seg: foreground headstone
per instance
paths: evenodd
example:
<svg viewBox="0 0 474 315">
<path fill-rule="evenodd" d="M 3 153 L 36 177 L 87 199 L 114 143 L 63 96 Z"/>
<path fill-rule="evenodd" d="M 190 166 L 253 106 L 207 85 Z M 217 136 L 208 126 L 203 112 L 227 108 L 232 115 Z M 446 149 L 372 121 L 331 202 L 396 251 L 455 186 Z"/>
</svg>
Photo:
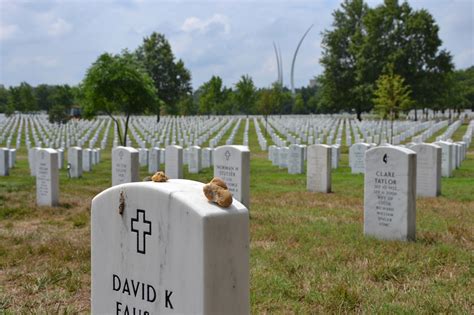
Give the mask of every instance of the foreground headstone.
<svg viewBox="0 0 474 315">
<path fill-rule="evenodd" d="M 415 240 L 416 228 L 416 163 L 417 157 L 415 152 L 409 149 L 392 146 L 374 147 L 367 151 L 365 155 L 364 202 L 364 234 L 381 239 L 392 240 Z"/>
<path fill-rule="evenodd" d="M 118 146 L 112 150 L 112 186 L 113 186 L 125 183 L 136 182 L 140 180 L 139 175 L 139 154 L 137 150 L 133 148 L 129 147 Z"/>
<path fill-rule="evenodd" d="M 207 201 L 203 194 L 203 183 L 172 179 L 165 183 L 142 182 L 113 187 L 96 196 L 92 201 L 91 228 L 91 276 L 91 304 L 92 314 L 249 314 L 249 221 L 248 210 L 235 199 L 230 208 L 222 208 Z"/>
<path fill-rule="evenodd" d="M 327 193 L 331 192 L 331 161 L 332 147 L 327 145 L 321 144 L 314 145 L 307 146 L 307 190 L 313 192 L 322 192 Z"/>
<path fill-rule="evenodd" d="M 227 185 L 234 198 L 238 200 L 248 208 L 250 208 L 250 152 L 247 146 L 233 145 L 225 145 L 216 148 L 213 155 L 214 161 L 214 176 L 222 179 Z"/>
<path fill-rule="evenodd" d="M 409 148 L 417 153 L 416 191 L 418 196 L 427 197 L 435 197 L 441 194 L 441 158 L 442 150 L 438 145 L 423 143 L 418 143 Z"/>
<path fill-rule="evenodd" d="M 56 150 L 48 148 L 38 150 L 36 160 L 36 198 L 38 206 L 54 206 L 58 205 L 59 191 L 59 182 L 58 159 L 58 154 Z"/>
<path fill-rule="evenodd" d="M 166 175 L 170 178 L 177 179 L 183 178 L 183 147 L 175 145 L 171 145 L 166 147 L 165 156 L 165 171 Z"/>
<path fill-rule="evenodd" d="M 82 176 L 82 170 L 83 172 L 82 163 L 82 148 L 78 147 L 70 147 L 68 150 L 68 165 L 69 171 L 68 169 L 71 178 L 78 178 Z"/>
</svg>

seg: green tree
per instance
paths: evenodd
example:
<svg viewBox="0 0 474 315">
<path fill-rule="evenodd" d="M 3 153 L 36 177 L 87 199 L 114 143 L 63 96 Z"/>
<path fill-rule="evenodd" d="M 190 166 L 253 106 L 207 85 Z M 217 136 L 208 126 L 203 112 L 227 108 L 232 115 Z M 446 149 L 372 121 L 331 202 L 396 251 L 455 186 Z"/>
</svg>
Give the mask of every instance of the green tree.
<svg viewBox="0 0 474 315">
<path fill-rule="evenodd" d="M 152 78 L 159 97 L 165 103 L 165 111 L 169 114 L 178 114 L 178 103 L 185 95 L 190 95 L 192 91 L 191 82 L 191 75 L 188 69 L 186 69 L 182 60 L 176 62 L 170 44 L 163 34 L 154 32 L 149 37 L 145 37 L 142 45 L 138 47 L 135 53 L 139 60 Z M 158 116 L 160 112 L 159 107 L 155 111 Z"/>
<path fill-rule="evenodd" d="M 370 81 L 374 81 L 382 73 L 387 70 L 388 66 L 393 64 L 395 72 L 401 75 L 405 80 L 406 84 L 410 86 L 412 91 L 412 96 L 415 102 L 412 103 L 413 109 L 429 107 L 438 102 L 444 93 L 446 77 L 453 69 L 452 58 L 448 52 L 440 49 L 442 42 L 438 35 L 439 29 L 434 19 L 426 9 L 413 10 L 407 2 L 400 4 L 398 0 L 385 0 L 383 4 L 371 10 L 364 21 L 367 29 L 367 36 L 362 54 L 366 57 L 371 70 L 366 73 Z M 414 119 L 417 120 L 416 110 Z"/>
<path fill-rule="evenodd" d="M 0 84 L 0 111 L 1 113 L 5 112 L 6 109 L 8 104 L 9 92 L 7 88 L 2 84 Z"/>
<path fill-rule="evenodd" d="M 372 106 L 370 98 L 370 86 L 364 76 L 364 67 L 368 65 L 361 54 L 361 47 L 363 47 L 364 41 L 365 26 L 363 21 L 369 10 L 368 6 L 361 0 L 346 0 L 341 4 L 341 8 L 337 10 L 333 14 L 333 19 L 332 29 L 324 31 L 322 43 L 323 49 L 322 57 L 320 61 L 324 68 L 323 75 L 321 79 L 322 86 L 321 99 L 324 108 L 331 108 L 333 113 L 342 109 L 349 111 L 355 110 L 360 121 L 362 112 L 370 110 Z"/>
<path fill-rule="evenodd" d="M 109 115 L 116 124 L 121 145 L 126 145 L 127 139 L 128 126 L 130 115 L 143 113 L 147 110 L 154 110 L 159 102 L 154 85 L 152 80 L 146 72 L 134 58 L 131 54 L 113 55 L 104 53 L 97 59 L 87 71 L 86 75 L 83 81 L 83 90 L 85 101 L 83 108 L 85 117 L 92 117 L 98 112 L 103 112 Z M 119 121 L 113 114 L 122 113 L 126 116 L 125 128 L 122 138 Z"/>
<path fill-rule="evenodd" d="M 48 118 L 50 123 L 63 123 L 67 122 L 68 118 L 67 111 L 66 107 L 63 105 L 55 104 L 49 109 L 48 114 Z"/>
<path fill-rule="evenodd" d="M 456 70 L 451 77 L 452 81 L 453 88 L 450 90 L 451 94 L 455 94 L 459 99 L 458 101 L 464 105 L 460 108 L 470 108 L 474 111 L 474 66 L 470 67 L 462 70 Z"/>
<path fill-rule="evenodd" d="M 380 75 L 388 71 L 388 66 L 393 64 L 395 72 L 401 75 L 412 89 L 413 109 L 431 107 L 443 98 L 447 77 L 453 68 L 451 55 L 446 51 L 440 49 L 441 41 L 438 35 L 439 27 L 427 10 L 413 10 L 407 2 L 400 4 L 398 0 L 385 0 L 383 4 L 371 9 L 361 0 L 345 0 L 339 9 L 334 12 L 333 28 L 323 33 L 323 56 L 320 60 L 324 67 L 320 108 L 329 109 L 334 113 L 340 110 L 355 110 L 359 119 L 362 112 L 368 111 L 373 107 L 372 97 L 376 81 Z"/>
<path fill-rule="evenodd" d="M 182 115 L 188 116 L 189 115 L 193 115 L 197 114 L 197 107 L 194 101 L 192 96 L 183 96 L 178 103 L 179 114 Z"/>
<path fill-rule="evenodd" d="M 292 114 L 304 114 L 306 113 L 304 101 L 303 96 L 299 93 L 297 93 L 295 99 L 292 110 Z"/>
<path fill-rule="evenodd" d="M 391 70 L 390 73 L 382 75 L 380 77 L 376 82 L 376 88 L 374 92 L 374 97 L 375 111 L 384 119 L 390 119 L 391 123 L 391 143 L 393 143 L 393 121 L 398 118 L 399 112 L 403 110 L 408 110 L 413 102 L 410 96 L 410 88 L 404 83 L 404 79 L 399 75 L 393 73 Z"/>
<path fill-rule="evenodd" d="M 34 92 L 38 106 L 40 110 L 48 111 L 51 105 L 51 101 L 50 94 L 51 94 L 54 87 L 46 84 L 39 84 L 34 90 Z"/>
<path fill-rule="evenodd" d="M 54 87 L 53 87 L 49 95 L 49 98 L 50 106 L 58 106 L 56 105 L 62 106 L 65 110 L 65 111 L 70 109 L 74 103 L 74 96 L 73 89 L 68 85 L 59 85 Z"/>
<path fill-rule="evenodd" d="M 254 113 L 257 99 L 256 88 L 253 81 L 251 77 L 247 75 L 243 75 L 240 79 L 235 85 L 235 101 L 237 109 L 237 112 L 242 113 L 248 115 Z"/>
<path fill-rule="evenodd" d="M 33 88 L 27 82 L 23 82 L 17 87 L 10 87 L 10 93 L 9 104 L 10 110 L 16 110 L 25 113 L 33 112 L 38 110 L 36 99 L 34 95 Z"/>
<path fill-rule="evenodd" d="M 274 109 L 274 103 L 272 91 L 268 89 L 264 89 L 259 92 L 257 103 L 257 106 L 259 113 L 263 115 L 265 120 L 266 125 L 265 128 L 265 135 L 267 135 L 268 119 L 268 115 L 272 114 L 272 113 Z"/>
<path fill-rule="evenodd" d="M 225 94 L 223 86 L 222 79 L 218 76 L 213 76 L 210 80 L 202 84 L 202 85 L 199 89 L 199 113 L 205 115 L 216 114 L 220 113 L 219 110 L 222 106 L 225 100 Z"/>
</svg>

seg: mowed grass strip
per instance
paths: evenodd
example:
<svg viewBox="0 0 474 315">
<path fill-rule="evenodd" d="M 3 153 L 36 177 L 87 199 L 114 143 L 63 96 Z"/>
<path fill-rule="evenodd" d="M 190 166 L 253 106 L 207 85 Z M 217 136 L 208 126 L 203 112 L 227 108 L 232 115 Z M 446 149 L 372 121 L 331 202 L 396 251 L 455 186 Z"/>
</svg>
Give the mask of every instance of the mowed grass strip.
<svg viewBox="0 0 474 315">
<path fill-rule="evenodd" d="M 307 193 L 305 175 L 289 175 L 286 170 L 271 165 L 266 152 L 260 151 L 252 119 L 249 128 L 249 144 L 251 151 L 251 205 L 250 209 L 251 305 L 253 314 L 344 313 L 474 313 L 474 285 L 474 153 L 472 145 L 468 157 L 452 178 L 442 178 L 442 196 L 435 198 L 418 198 L 417 203 L 417 241 L 408 243 L 380 241 L 363 236 L 363 176 L 350 174 L 347 152 L 342 154 L 341 168 L 333 171 L 333 194 Z M 0 313 L 86 313 L 90 311 L 90 202 L 95 195 L 111 185 L 110 143 L 113 137 L 109 137 L 109 147 L 102 152 L 102 162 L 80 179 L 68 179 L 64 170 L 60 174 L 60 208 L 36 207 L 35 180 L 29 174 L 26 149 L 19 150 L 17 167 L 13 169 L 10 176 L 0 178 Z M 185 166 L 185 178 L 207 182 L 213 177 L 212 168 L 205 169 L 199 174 L 189 174 Z M 236 137 L 236 144 L 241 144 L 245 123 L 243 119 Z M 142 178 L 147 175 L 146 168 L 141 168 Z"/>
</svg>

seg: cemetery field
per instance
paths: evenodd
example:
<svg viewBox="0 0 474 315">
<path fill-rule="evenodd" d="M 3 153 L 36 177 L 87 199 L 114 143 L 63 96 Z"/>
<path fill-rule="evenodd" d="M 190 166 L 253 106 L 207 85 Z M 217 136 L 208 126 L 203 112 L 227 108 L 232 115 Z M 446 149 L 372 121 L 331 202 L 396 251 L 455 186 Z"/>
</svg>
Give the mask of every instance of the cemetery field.
<svg viewBox="0 0 474 315">
<path fill-rule="evenodd" d="M 442 196 L 435 198 L 417 198 L 416 212 L 417 240 L 413 242 L 381 241 L 363 236 L 364 176 L 352 174 L 348 164 L 348 151 L 342 149 L 341 166 L 332 172 L 332 194 L 306 192 L 306 174 L 290 175 L 286 169 L 280 169 L 267 159 L 268 153 L 260 150 L 254 124 L 251 119 L 249 130 L 249 145 L 251 153 L 250 204 L 250 298 L 252 314 L 367 313 L 454 313 L 465 314 L 474 313 L 474 187 L 474 144 L 470 147 L 466 159 L 451 178 L 442 178 Z M 112 130 L 110 130 L 109 145 L 102 153 L 102 162 L 80 179 L 68 179 L 65 169 L 60 171 L 60 207 L 36 207 L 35 178 L 29 175 L 27 152 L 23 145 L 17 152 L 17 163 L 8 177 L 0 177 L 0 313 L 86 313 L 90 312 L 90 209 L 92 197 L 111 186 L 111 153 Z M 213 178 L 213 169 L 207 168 L 198 174 L 189 174 L 185 166 L 184 178 L 207 182 Z M 242 143 L 244 128 L 242 123 L 235 137 L 235 143 Z M 456 141 L 467 130 L 464 124 L 453 136 Z M 141 178 L 147 177 L 147 170 L 144 166 L 140 171 Z"/>
</svg>

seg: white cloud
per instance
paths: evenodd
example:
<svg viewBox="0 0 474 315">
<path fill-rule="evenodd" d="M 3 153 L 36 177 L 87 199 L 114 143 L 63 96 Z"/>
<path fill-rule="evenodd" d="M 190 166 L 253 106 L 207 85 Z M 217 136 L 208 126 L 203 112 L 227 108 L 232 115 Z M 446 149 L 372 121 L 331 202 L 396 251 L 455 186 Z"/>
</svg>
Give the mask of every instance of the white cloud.
<svg viewBox="0 0 474 315">
<path fill-rule="evenodd" d="M 26 56 L 16 56 L 11 59 L 11 65 L 14 67 L 29 67 L 50 68 L 54 68 L 58 66 L 59 64 L 58 60 L 53 57 L 49 56 L 42 55 L 38 56 L 32 56 L 34 57 Z"/>
<path fill-rule="evenodd" d="M 71 31 L 72 29 L 72 25 L 65 21 L 64 19 L 60 18 L 56 18 L 55 20 L 51 22 L 48 26 L 47 31 L 50 36 L 60 36 L 65 34 Z"/>
<path fill-rule="evenodd" d="M 0 25 L 0 39 L 1 41 L 10 39 L 16 35 L 19 31 L 19 27 L 18 26 L 14 24 L 9 24 L 11 25 Z"/>
<path fill-rule="evenodd" d="M 214 14 L 211 18 L 202 20 L 202 19 L 195 17 L 190 17 L 186 18 L 181 27 L 181 30 L 185 32 L 199 32 L 204 34 L 216 29 L 219 30 L 225 34 L 229 34 L 230 30 L 230 24 L 229 19 L 227 16 L 219 14 Z"/>
</svg>

